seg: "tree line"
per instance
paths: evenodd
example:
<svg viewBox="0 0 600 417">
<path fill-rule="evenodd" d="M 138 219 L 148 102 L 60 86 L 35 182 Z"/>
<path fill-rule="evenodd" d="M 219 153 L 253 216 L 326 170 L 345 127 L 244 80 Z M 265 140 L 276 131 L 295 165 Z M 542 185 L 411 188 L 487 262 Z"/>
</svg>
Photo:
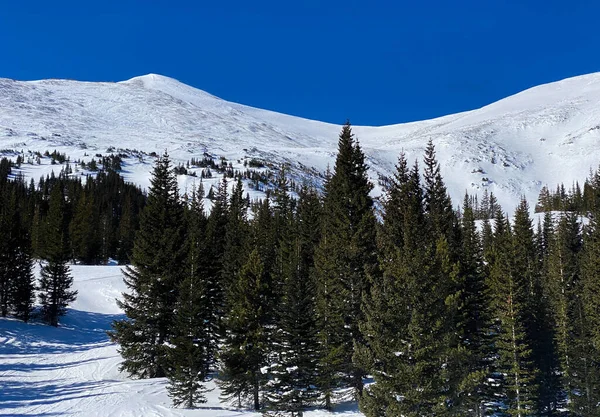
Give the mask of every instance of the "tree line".
<svg viewBox="0 0 600 417">
<path fill-rule="evenodd" d="M 14 173 L 15 165 L 5 157 L 0 162 L 0 311 L 2 318 L 11 315 L 28 322 L 34 312 L 35 300 L 39 300 L 41 317 L 51 325 L 58 326 L 59 318 L 66 313 L 66 307 L 76 298 L 76 292 L 71 289 L 73 281 L 68 264 L 74 262 L 89 264 L 106 263 L 110 258 L 126 263 L 133 248 L 133 237 L 138 225 L 138 216 L 144 205 L 146 198 L 139 188 L 125 182 L 116 170 L 114 164 L 108 165 L 95 176 L 89 176 L 84 180 L 69 175 L 70 170 L 64 167 L 57 176 L 53 173 L 40 179 L 37 184 L 32 179 L 28 184 L 22 175 Z M 35 259 L 41 262 L 40 281 L 36 281 L 33 271 Z M 103 161 L 107 164 L 114 160 L 109 158 Z"/>
<path fill-rule="evenodd" d="M 275 187 L 263 200 L 250 204 L 243 196 L 242 181 L 221 182 L 209 213 L 204 209 L 201 187 L 186 199 L 180 198 L 168 154 L 158 159 L 125 280 L 129 290 L 119 302 L 127 317 L 114 323 L 110 336 L 119 346 L 123 370 L 138 378 L 168 377 L 168 391 L 176 406 L 194 407 L 205 401 L 205 383 L 213 377 L 222 390 L 222 400 L 268 414 L 300 416 L 310 406 L 323 406 L 329 410 L 348 398 L 355 398 L 366 416 L 519 416 L 599 416 L 600 336 L 598 321 L 600 297 L 600 232 L 594 211 L 585 227 L 572 212 L 555 219 L 549 212 L 536 229 L 526 201 L 522 199 L 511 220 L 493 200 L 494 214 L 477 224 L 473 198 L 467 195 L 460 211 L 454 210 L 430 141 L 422 164 L 411 164 L 401 153 L 392 179 L 388 180 L 380 222 L 376 215 L 363 152 L 348 123 L 340 133 L 335 167 L 327 173 L 323 194 L 306 183 L 292 199 L 285 168 L 278 174 Z"/>
</svg>

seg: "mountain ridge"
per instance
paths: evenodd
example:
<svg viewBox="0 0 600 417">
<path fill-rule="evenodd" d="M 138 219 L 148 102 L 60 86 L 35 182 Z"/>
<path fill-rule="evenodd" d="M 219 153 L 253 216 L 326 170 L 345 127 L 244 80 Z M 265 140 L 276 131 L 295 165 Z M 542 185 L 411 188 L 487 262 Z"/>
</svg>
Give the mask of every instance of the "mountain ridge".
<svg viewBox="0 0 600 417">
<path fill-rule="evenodd" d="M 0 78 L 0 148 L 6 150 L 57 150 L 79 158 L 90 151 L 104 152 L 107 148 L 139 149 L 147 152 L 168 150 L 175 160 L 182 162 L 207 152 L 233 160 L 246 156 L 262 158 L 271 162 L 285 162 L 300 170 L 304 166 L 323 171 L 333 164 L 340 126 L 230 102 L 166 76 L 151 73 L 118 82 L 99 82 L 60 80 L 18 81 Z M 576 180 L 582 182 L 600 160 L 600 73 L 592 73 L 534 87 L 477 109 L 427 120 L 382 126 L 354 126 L 353 130 L 365 151 L 374 183 L 379 175 L 390 175 L 400 152 L 405 152 L 409 160 L 420 159 L 427 140 L 433 140 L 442 166 L 442 171 L 455 205 L 459 205 L 465 192 L 477 193 L 486 188 L 495 193 L 505 210 L 512 211 L 521 196 L 525 196 L 533 207 L 541 186 L 547 184 L 551 187 L 562 181 L 568 187 Z M 145 184 L 138 175 L 129 179 Z M 376 186 L 375 194 L 381 193 L 381 188 Z"/>
</svg>

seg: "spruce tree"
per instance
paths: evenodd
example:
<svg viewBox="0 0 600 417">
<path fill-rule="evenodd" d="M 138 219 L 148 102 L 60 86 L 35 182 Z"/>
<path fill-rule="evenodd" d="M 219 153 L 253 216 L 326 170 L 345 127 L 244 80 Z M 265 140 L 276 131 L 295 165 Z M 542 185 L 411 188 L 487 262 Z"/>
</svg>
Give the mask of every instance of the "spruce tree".
<svg viewBox="0 0 600 417">
<path fill-rule="evenodd" d="M 385 206 L 384 222 L 381 237 L 381 266 L 384 277 L 374 282 L 364 305 L 365 319 L 360 327 L 367 343 L 355 354 L 355 360 L 371 368 L 375 382 L 366 389 L 360 399 L 360 408 L 367 416 L 426 415 L 445 415 L 452 412 L 452 400 L 457 382 L 455 370 L 459 355 L 457 334 L 449 330 L 456 321 L 455 314 L 459 300 L 453 292 L 453 280 L 457 278 L 457 271 L 450 259 L 450 252 L 446 239 L 442 236 L 434 243 L 429 239 L 423 239 L 423 231 L 428 229 L 418 164 L 409 173 L 404 155 L 401 155 Z"/>
<path fill-rule="evenodd" d="M 572 366 L 573 371 L 572 376 L 573 390 L 569 409 L 576 415 L 587 416 L 600 416 L 600 410 L 598 406 L 600 402 L 600 333 L 598 325 L 600 318 L 600 263 L 600 229 L 598 225 L 598 212 L 600 205 L 596 205 L 591 215 L 590 224 L 585 228 L 581 264 L 581 281 L 574 291 L 578 295 L 575 306 L 573 357 Z"/>
<path fill-rule="evenodd" d="M 211 305 L 210 311 L 212 312 L 211 322 L 216 323 L 215 333 L 212 337 L 217 340 L 223 327 L 221 322 L 226 313 L 226 295 L 224 281 L 231 282 L 235 282 L 235 277 L 224 277 L 224 260 L 225 248 L 227 240 L 227 231 L 229 207 L 227 187 L 227 181 L 224 177 L 219 184 L 207 222 L 204 237 L 202 257 L 205 263 L 205 276 L 207 280 L 207 290 L 209 294 L 208 298 Z M 231 235 L 235 240 L 240 237 Z M 239 214 L 241 217 L 241 206 Z"/>
<path fill-rule="evenodd" d="M 123 299 L 116 301 L 128 318 L 113 322 L 113 331 L 109 332 L 111 339 L 119 345 L 119 350 L 124 360 L 120 368 L 135 377 L 144 378 L 165 377 L 165 344 L 169 342 L 173 334 L 174 311 L 178 293 L 177 289 L 183 278 L 186 255 L 183 228 L 183 208 L 179 198 L 177 181 L 172 169 L 168 155 L 166 151 L 157 161 L 153 171 L 146 205 L 140 219 L 140 229 L 136 234 L 135 242 L 131 260 L 132 264 L 124 269 L 124 280 L 129 292 L 123 294 Z"/>
<path fill-rule="evenodd" d="M 16 277 L 12 285 L 10 301 L 11 309 L 15 317 L 25 322 L 28 322 L 34 309 L 36 280 L 33 271 L 33 260 L 31 254 L 31 243 L 30 238 L 26 230 L 22 230 L 19 246 L 14 263 L 16 267 Z"/>
<path fill-rule="evenodd" d="M 227 401 L 235 401 L 240 408 L 246 401 L 251 401 L 254 410 L 259 410 L 262 405 L 260 393 L 267 379 L 261 370 L 268 364 L 268 342 L 265 311 L 269 300 L 265 298 L 264 275 L 264 267 L 257 248 L 250 253 L 248 260 L 239 273 L 237 282 L 231 292 L 232 300 L 229 311 L 224 321 L 226 332 L 220 354 L 221 367 L 219 384 L 222 390 L 222 398 Z"/>
<path fill-rule="evenodd" d="M 575 338 L 579 297 L 578 291 L 580 284 L 580 271 L 579 258 L 582 247 L 582 239 L 580 227 L 576 215 L 567 211 L 559 222 L 555 232 L 548 233 L 548 253 L 546 285 L 549 300 L 551 304 L 553 330 L 559 363 L 563 389 L 568 398 L 572 397 L 574 389 L 574 383 L 573 379 L 574 373 L 573 365 L 576 342 Z"/>
<path fill-rule="evenodd" d="M 320 321 L 320 337 L 322 349 L 321 372 L 320 384 L 325 396 L 326 408 L 331 409 L 332 391 L 342 383 L 353 387 L 356 395 L 360 395 L 366 370 L 351 362 L 355 347 L 363 343 L 358 326 L 363 317 L 361 305 L 363 297 L 369 290 L 370 282 L 377 274 L 375 226 L 376 222 L 373 211 L 373 202 L 369 194 L 372 188 L 367 175 L 367 169 L 362 151 L 355 139 L 349 123 L 342 128 L 338 143 L 338 153 L 333 173 L 325 185 L 324 210 L 325 214 L 322 227 L 322 239 L 317 249 L 315 264 L 318 287 L 317 313 Z"/>
<path fill-rule="evenodd" d="M 73 249 L 73 257 L 85 264 L 92 264 L 99 259 L 99 249 L 98 245 L 94 211 L 94 200 L 92 195 L 88 196 L 85 191 L 80 198 L 77 204 L 73 218 L 70 225 L 71 245 Z"/>
<path fill-rule="evenodd" d="M 226 301 L 228 292 L 235 283 L 237 275 L 246 259 L 247 255 L 246 248 L 248 235 L 249 235 L 247 219 L 247 208 L 245 200 L 243 196 L 243 185 L 241 179 L 238 179 L 234 185 L 229 199 L 223 247 L 221 277 L 220 281 L 223 288 L 224 296 Z"/>
<path fill-rule="evenodd" d="M 41 276 L 39 286 L 39 298 L 44 319 L 48 323 L 53 326 L 58 326 L 59 318 L 66 314 L 66 306 L 75 300 L 77 292 L 71 289 L 73 281 L 68 264 L 69 256 L 69 247 L 67 239 L 67 228 L 65 216 L 65 202 L 61 185 L 56 183 L 53 187 L 50 197 L 50 203 L 46 226 L 47 238 L 46 236 L 45 263 L 41 269 Z"/>
<path fill-rule="evenodd" d="M 282 287 L 281 302 L 277 309 L 277 328 L 272 338 L 272 353 L 273 363 L 270 367 L 270 380 L 266 386 L 266 408 L 269 415 L 284 415 L 301 416 L 306 407 L 315 403 L 321 395 L 315 386 L 317 379 L 318 351 L 317 327 L 315 309 L 316 290 L 312 275 L 314 247 L 318 241 L 318 229 L 320 209 L 319 201 L 314 190 L 303 187 L 300 191 L 297 214 L 280 237 L 280 247 L 285 248 L 279 262 L 286 263 L 282 267 L 285 279 Z M 278 206 L 281 210 L 285 203 L 280 201 Z"/>
<path fill-rule="evenodd" d="M 457 324 L 460 331 L 461 343 L 465 351 L 465 358 L 466 362 L 457 400 L 457 405 L 462 411 L 464 415 L 483 416 L 488 412 L 488 404 L 494 400 L 492 389 L 489 378 L 492 371 L 490 362 L 493 355 L 491 344 L 491 333 L 490 292 L 486 282 L 481 241 L 475 223 L 475 215 L 466 195 L 463 206 L 462 227 L 462 235 L 460 251 L 460 273 L 463 285 L 461 289 L 461 310 Z"/>
<path fill-rule="evenodd" d="M 190 269 L 187 276 L 179 286 L 179 296 L 176 307 L 172 342 L 167 350 L 168 372 L 169 383 L 167 390 L 175 406 L 184 406 L 188 408 L 195 408 L 198 404 L 206 402 L 205 394 L 207 390 L 204 383 L 209 377 L 210 366 L 213 362 L 214 340 L 212 340 L 210 305 L 206 288 L 206 281 L 197 271 Z"/>
<path fill-rule="evenodd" d="M 495 219 L 494 243 L 491 269 L 489 279 L 489 285 L 491 289 L 494 324 L 494 345 L 496 356 L 494 368 L 497 373 L 496 390 L 495 394 L 501 404 L 498 410 L 512 416 L 528 416 L 536 414 L 537 387 L 535 383 L 536 375 L 536 370 L 533 362 L 531 345 L 525 328 L 526 310 L 524 306 L 529 294 L 529 287 L 517 270 L 514 261 L 515 256 L 513 238 L 508 221 L 501 213 L 497 213 Z"/>
<path fill-rule="evenodd" d="M 532 223 L 527 202 L 523 199 L 515 211 L 514 230 L 513 240 L 514 244 L 514 276 L 519 284 L 525 290 L 520 301 L 523 309 L 522 322 L 527 336 L 528 344 L 532 351 L 531 358 L 537 371 L 536 383 L 538 390 L 538 401 L 536 405 L 537 409 L 546 415 L 551 415 L 556 411 L 560 393 L 560 388 L 557 376 L 558 360 L 556 354 L 554 331 L 552 324 L 548 297 L 544 294 L 538 252 L 536 246 Z"/>
<path fill-rule="evenodd" d="M 2 317 L 6 317 L 9 312 L 12 291 L 17 274 L 15 262 L 15 258 L 18 253 L 18 244 L 20 232 L 20 226 L 17 220 L 18 212 L 15 199 L 11 197 L 7 185 L 0 194 L 0 275 L 0 313 Z"/>
</svg>

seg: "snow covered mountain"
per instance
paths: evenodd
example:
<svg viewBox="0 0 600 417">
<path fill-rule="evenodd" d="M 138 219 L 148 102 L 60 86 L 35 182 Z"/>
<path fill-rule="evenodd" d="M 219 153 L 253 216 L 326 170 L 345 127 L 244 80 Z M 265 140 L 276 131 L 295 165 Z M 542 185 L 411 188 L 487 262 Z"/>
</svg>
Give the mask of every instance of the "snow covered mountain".
<svg viewBox="0 0 600 417">
<path fill-rule="evenodd" d="M 340 126 L 276 113 L 226 101 L 167 77 L 151 74 L 116 83 L 95 83 L 64 80 L 20 81 L 0 79 L 0 147 L 4 152 L 57 150 L 75 158 L 106 152 L 109 148 L 161 153 L 166 148 L 175 160 L 184 161 L 207 152 L 233 160 L 248 156 L 276 162 L 287 162 L 300 171 L 312 166 L 322 171 L 334 160 Z M 367 155 L 373 179 L 380 173 L 391 174 L 400 151 L 404 150 L 410 160 L 421 158 L 427 141 L 431 138 L 436 146 L 444 177 L 456 205 L 460 204 L 464 192 L 475 193 L 486 187 L 495 193 L 506 210 L 512 211 L 520 196 L 525 195 L 533 206 L 542 185 L 547 184 L 551 187 L 562 181 L 568 188 L 574 180 L 582 181 L 600 161 L 600 73 L 594 73 L 532 88 L 479 109 L 425 121 L 378 127 L 355 126 L 354 131 Z M 151 163 L 128 167 L 124 175 L 146 187 Z M 33 167 L 24 173 L 37 179 L 39 173 Z"/>
</svg>

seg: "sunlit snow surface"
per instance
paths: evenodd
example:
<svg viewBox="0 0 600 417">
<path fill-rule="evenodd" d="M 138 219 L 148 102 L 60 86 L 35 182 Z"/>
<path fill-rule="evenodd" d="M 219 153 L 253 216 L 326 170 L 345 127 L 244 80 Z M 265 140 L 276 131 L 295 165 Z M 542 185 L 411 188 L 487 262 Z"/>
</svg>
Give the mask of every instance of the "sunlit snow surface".
<svg viewBox="0 0 600 417">
<path fill-rule="evenodd" d="M 162 153 L 166 148 L 177 162 L 200 157 L 204 152 L 236 162 L 245 156 L 276 162 L 286 162 L 298 169 L 314 167 L 321 171 L 333 163 L 340 126 L 285 115 L 228 102 L 169 78 L 152 74 L 117 83 L 93 83 L 59 80 L 24 82 L 0 79 L 0 149 L 50 151 L 56 149 L 74 158 L 91 157 L 97 153 L 106 154 L 108 147 Z M 404 149 L 409 160 L 421 159 L 426 142 L 431 138 L 436 146 L 444 177 L 456 205 L 460 204 L 465 191 L 472 193 L 488 188 L 496 194 L 504 208 L 512 212 L 522 194 L 534 203 L 542 185 L 548 184 L 552 190 L 556 183 L 563 182 L 568 189 L 575 180 L 583 181 L 591 168 L 596 168 L 600 159 L 600 72 L 536 87 L 479 109 L 432 120 L 379 127 L 355 126 L 354 130 L 367 155 L 373 180 L 379 173 L 390 175 L 399 154 Z M 124 174 L 126 178 L 147 188 L 152 161 L 146 157 L 143 163 L 129 158 Z M 40 167 L 25 167 L 25 174 L 38 180 Z"/>
<path fill-rule="evenodd" d="M 114 301 L 124 290 L 120 266 L 72 266 L 72 272 L 79 295 L 58 329 L 38 323 L 26 324 L 10 319 L 0 319 L 0 416 L 70 416 L 93 417 L 125 416 L 138 417 L 169 416 L 196 416 L 201 417 L 216 416 L 260 416 L 247 410 L 238 410 L 220 402 L 218 388 L 208 394 L 208 402 L 198 410 L 173 409 L 167 395 L 165 379 L 145 380 L 131 380 L 117 370 L 121 359 L 114 344 L 110 343 L 105 332 L 110 329 L 110 322 L 123 316 Z M 342 404 L 334 415 L 345 416 L 359 416 L 355 404 Z M 306 412 L 307 416 L 319 416 L 327 414 L 319 409 Z M 214 383 L 209 383 L 210 388 L 215 388 Z"/>
</svg>

